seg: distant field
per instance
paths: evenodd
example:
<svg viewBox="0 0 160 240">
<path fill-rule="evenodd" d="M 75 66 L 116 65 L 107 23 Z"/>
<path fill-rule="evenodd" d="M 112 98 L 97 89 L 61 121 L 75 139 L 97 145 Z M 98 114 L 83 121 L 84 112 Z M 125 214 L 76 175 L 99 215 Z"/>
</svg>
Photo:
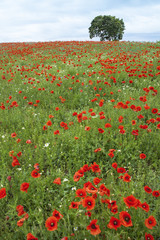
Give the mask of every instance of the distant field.
<svg viewBox="0 0 160 240">
<path fill-rule="evenodd" d="M 145 240 L 160 239 L 160 194 L 159 190 L 160 180 L 160 44 L 148 42 L 98 42 L 59 41 L 55 42 L 19 43 L 0 43 L 0 185 L 0 240 L 31 240 L 36 239 L 40 240 L 63 239 L 90 240 L 94 239 L 115 240 Z"/>
</svg>

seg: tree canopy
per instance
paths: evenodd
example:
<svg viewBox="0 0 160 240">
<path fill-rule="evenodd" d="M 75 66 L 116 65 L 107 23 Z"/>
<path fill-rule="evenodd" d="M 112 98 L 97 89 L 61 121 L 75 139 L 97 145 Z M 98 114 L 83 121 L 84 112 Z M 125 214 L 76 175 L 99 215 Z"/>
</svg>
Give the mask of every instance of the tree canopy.
<svg viewBox="0 0 160 240">
<path fill-rule="evenodd" d="M 91 39 L 94 37 L 100 37 L 100 41 L 101 41 L 110 40 L 108 41 L 115 40 L 120 40 L 122 39 L 125 28 L 124 24 L 123 19 L 119 19 L 114 16 L 105 16 L 107 15 L 101 16 L 101 15 L 96 17 L 92 20 L 91 25 L 89 28 L 89 34 Z"/>
</svg>

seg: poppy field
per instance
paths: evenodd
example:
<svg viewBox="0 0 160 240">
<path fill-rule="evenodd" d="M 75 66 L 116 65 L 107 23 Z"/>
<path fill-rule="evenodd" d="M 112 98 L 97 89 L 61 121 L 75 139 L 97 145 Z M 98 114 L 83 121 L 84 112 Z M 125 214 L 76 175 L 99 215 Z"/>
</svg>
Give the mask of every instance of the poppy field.
<svg viewBox="0 0 160 240">
<path fill-rule="evenodd" d="M 148 42 L 123 42 L 115 41 L 111 42 L 77 41 L 55 41 L 57 42 L 0 43 L 0 240 L 51 240 L 55 239 L 68 240 L 90 240 L 94 239 L 105 240 L 160 240 L 160 105 L 160 44 Z"/>
</svg>

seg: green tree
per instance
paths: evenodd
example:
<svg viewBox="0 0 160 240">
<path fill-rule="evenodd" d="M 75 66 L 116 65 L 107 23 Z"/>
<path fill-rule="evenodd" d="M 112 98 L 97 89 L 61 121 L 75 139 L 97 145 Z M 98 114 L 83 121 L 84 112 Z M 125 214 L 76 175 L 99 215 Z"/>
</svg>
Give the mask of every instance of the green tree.
<svg viewBox="0 0 160 240">
<path fill-rule="evenodd" d="M 105 16 L 107 15 L 101 16 L 101 15 L 96 17 L 92 20 L 91 25 L 89 28 L 89 34 L 91 39 L 94 37 L 100 37 L 100 41 L 101 41 L 110 40 L 108 41 L 115 40 L 120 40 L 122 39 L 125 28 L 124 24 L 123 19 L 119 19 L 114 16 Z"/>
</svg>

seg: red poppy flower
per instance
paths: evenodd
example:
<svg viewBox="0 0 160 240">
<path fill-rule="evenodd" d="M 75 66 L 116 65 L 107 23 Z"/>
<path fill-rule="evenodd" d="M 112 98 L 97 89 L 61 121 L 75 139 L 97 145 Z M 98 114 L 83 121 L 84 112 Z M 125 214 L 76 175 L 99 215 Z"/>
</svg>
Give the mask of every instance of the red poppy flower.
<svg viewBox="0 0 160 240">
<path fill-rule="evenodd" d="M 108 155 L 109 157 L 113 158 L 114 157 L 114 153 L 113 152 L 109 152 Z"/>
<path fill-rule="evenodd" d="M 76 196 L 74 197 L 82 197 L 80 198 L 85 197 L 86 197 L 86 191 L 83 189 L 77 189 L 76 192 Z"/>
<path fill-rule="evenodd" d="M 95 199 L 93 197 L 87 196 L 89 197 L 85 197 L 82 202 L 83 207 L 86 208 L 88 209 L 86 210 L 92 210 L 95 206 Z"/>
<path fill-rule="evenodd" d="M 72 201 L 70 207 L 69 205 L 69 209 L 73 208 L 74 209 L 78 209 L 80 204 L 82 204 L 80 202 L 76 202 Z"/>
<path fill-rule="evenodd" d="M 44 131 L 48 129 L 46 125 L 44 125 L 43 128 Z"/>
<path fill-rule="evenodd" d="M 11 134 L 12 139 L 13 138 L 17 136 L 17 134 L 15 132 Z"/>
<path fill-rule="evenodd" d="M 5 196 L 6 198 L 6 189 L 5 188 L 1 188 L 0 191 L 0 199 L 4 198 Z"/>
<path fill-rule="evenodd" d="M 58 226 L 57 225 L 57 219 L 53 216 L 50 217 L 46 220 L 45 225 L 48 231 L 55 231 L 56 230 Z"/>
<path fill-rule="evenodd" d="M 132 120 L 132 125 L 136 125 L 136 121 L 134 120 Z"/>
<path fill-rule="evenodd" d="M 18 160 L 19 159 L 14 159 L 12 163 L 13 168 L 14 167 L 21 164 L 19 162 Z"/>
<path fill-rule="evenodd" d="M 31 183 L 27 183 L 25 182 L 21 184 L 20 189 L 21 191 L 26 192 L 27 192 L 27 191 L 29 187 L 29 184 Z"/>
<path fill-rule="evenodd" d="M 126 227 L 132 226 L 133 225 L 131 219 L 131 217 L 129 213 L 125 211 L 121 211 L 123 212 L 120 212 L 119 216 L 120 218 L 121 224 Z"/>
<path fill-rule="evenodd" d="M 25 218 L 23 218 L 18 221 L 17 222 L 17 226 L 21 227 L 21 225 L 22 227 L 25 220 Z"/>
<path fill-rule="evenodd" d="M 87 225 L 86 229 L 91 231 L 89 232 L 93 235 L 98 235 L 101 231 L 99 227 L 100 226 L 95 223 L 97 223 L 97 219 L 93 219 L 95 220 L 92 220 L 88 226 Z"/>
<path fill-rule="evenodd" d="M 34 167 L 38 172 L 39 170 L 39 164 L 37 162 L 35 165 L 34 163 Z"/>
<path fill-rule="evenodd" d="M 104 130 L 102 128 L 98 128 L 99 133 L 104 133 Z"/>
<path fill-rule="evenodd" d="M 147 156 L 143 153 L 140 154 L 140 159 L 145 159 L 146 157 Z"/>
<path fill-rule="evenodd" d="M 118 206 L 116 204 L 116 206 L 111 208 L 110 211 L 114 214 L 118 213 Z"/>
<path fill-rule="evenodd" d="M 110 190 L 106 188 L 107 187 L 103 184 L 101 184 L 99 188 L 99 192 L 100 196 L 104 196 L 105 195 L 110 196 Z"/>
<path fill-rule="evenodd" d="M 157 108 L 153 108 L 152 111 L 153 114 L 155 114 L 159 111 L 158 110 Z"/>
<path fill-rule="evenodd" d="M 73 177 L 74 181 L 77 182 L 80 180 L 81 176 L 81 174 L 77 172 L 76 172 Z"/>
<path fill-rule="evenodd" d="M 27 236 L 27 240 L 37 240 L 39 239 L 35 237 L 30 233 L 28 233 Z"/>
<path fill-rule="evenodd" d="M 91 166 L 91 170 L 94 172 L 101 172 L 101 171 L 98 164 L 97 165 L 95 161 Z"/>
<path fill-rule="evenodd" d="M 98 148 L 94 150 L 94 152 L 98 152 L 101 151 L 101 148 Z"/>
<path fill-rule="evenodd" d="M 53 125 L 51 124 L 53 123 L 49 120 L 50 121 L 47 121 L 46 125 L 49 126 Z"/>
<path fill-rule="evenodd" d="M 31 173 L 31 176 L 34 178 L 39 178 L 41 176 L 40 173 L 39 174 L 37 170 L 33 170 Z"/>
<path fill-rule="evenodd" d="M 130 208 L 130 207 L 134 207 L 137 208 L 139 204 L 139 200 L 137 199 L 132 195 L 129 195 L 131 196 L 127 196 L 126 198 L 123 198 L 126 205 Z"/>
<path fill-rule="evenodd" d="M 120 220 L 112 216 L 108 225 L 107 226 L 108 228 L 117 230 L 117 227 L 118 229 L 121 225 L 121 224 Z"/>
<path fill-rule="evenodd" d="M 56 134 L 60 135 L 60 134 L 59 130 L 55 130 L 57 131 L 54 131 L 54 135 L 58 135 Z"/>
<path fill-rule="evenodd" d="M 92 127 L 86 126 L 85 127 L 85 131 L 89 131 L 91 128 Z"/>
<path fill-rule="evenodd" d="M 160 192 L 157 190 L 156 190 L 152 192 L 152 195 L 155 197 L 159 197 L 160 196 Z"/>
<path fill-rule="evenodd" d="M 63 216 L 59 211 L 55 210 L 54 210 L 52 214 L 57 220 L 57 223 L 62 217 L 63 219 Z"/>
<path fill-rule="evenodd" d="M 154 237 L 150 234 L 145 233 L 145 240 L 154 240 Z"/>
<path fill-rule="evenodd" d="M 86 213 L 85 211 L 85 215 L 89 217 L 91 217 L 92 213 L 89 211 L 87 211 Z"/>
<path fill-rule="evenodd" d="M 87 187 L 86 186 L 86 190 L 89 194 L 90 193 L 94 194 L 98 192 L 98 189 L 91 184 Z"/>
<path fill-rule="evenodd" d="M 93 184 L 89 181 L 85 183 L 84 184 L 84 189 L 85 189 L 90 185 L 91 185 Z"/>
<path fill-rule="evenodd" d="M 82 167 L 83 171 L 84 172 L 90 171 L 91 167 L 88 166 L 88 164 L 86 164 Z"/>
<path fill-rule="evenodd" d="M 131 180 L 131 176 L 129 175 L 127 174 L 129 173 L 125 173 L 123 177 L 123 181 L 128 182 L 132 181 Z"/>
<path fill-rule="evenodd" d="M 144 211 L 148 212 L 150 208 L 149 209 L 149 205 L 145 202 L 143 203 L 141 203 L 139 207 L 143 209 Z"/>
<path fill-rule="evenodd" d="M 20 152 L 16 154 L 18 155 L 16 156 L 20 157 L 22 154 L 22 152 Z"/>
<path fill-rule="evenodd" d="M 97 177 L 96 176 L 93 180 L 93 183 L 96 185 L 98 185 L 102 179 L 101 179 Z"/>
<path fill-rule="evenodd" d="M 80 168 L 77 172 L 79 173 L 82 178 L 84 175 L 84 173 L 83 168 Z"/>
<path fill-rule="evenodd" d="M 133 130 L 132 133 L 132 135 L 138 136 L 139 135 L 139 131 L 137 130 Z"/>
<path fill-rule="evenodd" d="M 125 173 L 126 172 L 125 168 L 121 167 L 119 168 L 117 168 L 117 172 L 120 173 Z"/>
<path fill-rule="evenodd" d="M 118 164 L 116 163 L 112 163 L 112 166 L 115 170 L 117 168 Z"/>
<path fill-rule="evenodd" d="M 146 186 L 145 185 L 144 189 L 146 192 L 150 194 L 151 192 L 152 194 L 152 189 L 150 187 Z"/>
<path fill-rule="evenodd" d="M 145 225 L 147 228 L 151 229 L 157 224 L 156 219 L 152 216 L 148 216 L 150 217 L 145 220 Z"/>
<path fill-rule="evenodd" d="M 105 126 L 105 128 L 111 128 L 113 126 L 109 123 L 106 123 Z"/>
<path fill-rule="evenodd" d="M 58 185 L 61 185 L 61 180 L 59 176 L 58 178 L 57 178 L 52 182 Z"/>
</svg>

